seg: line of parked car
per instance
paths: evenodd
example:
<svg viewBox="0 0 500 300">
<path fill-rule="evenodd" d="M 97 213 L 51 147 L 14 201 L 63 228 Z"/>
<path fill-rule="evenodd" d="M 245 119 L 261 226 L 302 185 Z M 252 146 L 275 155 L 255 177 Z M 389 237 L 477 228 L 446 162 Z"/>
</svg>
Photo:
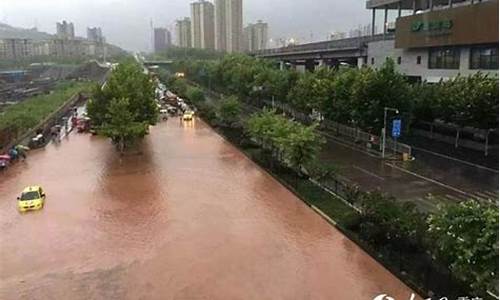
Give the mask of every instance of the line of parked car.
<svg viewBox="0 0 500 300">
<path fill-rule="evenodd" d="M 161 93 L 158 101 L 160 108 L 160 115 L 162 120 L 168 119 L 168 116 L 177 116 L 182 115 L 182 120 L 186 121 L 190 121 L 194 119 L 195 112 L 184 100 L 165 88 L 165 90 Z"/>
</svg>

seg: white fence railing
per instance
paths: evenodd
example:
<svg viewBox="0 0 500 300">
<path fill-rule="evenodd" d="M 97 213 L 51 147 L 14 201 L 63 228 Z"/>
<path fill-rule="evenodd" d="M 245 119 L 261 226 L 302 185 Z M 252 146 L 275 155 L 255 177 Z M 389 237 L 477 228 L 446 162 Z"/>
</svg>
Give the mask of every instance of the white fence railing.
<svg viewBox="0 0 500 300">
<path fill-rule="evenodd" d="M 321 122 L 322 128 L 326 129 L 339 136 L 345 137 L 360 144 L 370 145 L 372 150 L 378 150 L 382 151 L 381 139 L 379 136 L 363 131 L 358 128 L 352 127 L 329 120 L 322 120 Z M 290 106 L 279 101 L 263 100 L 264 104 L 268 106 L 277 108 L 292 116 L 296 119 L 303 122 L 308 123 L 314 122 L 313 118 L 303 113 L 297 112 L 292 108 Z M 405 154 L 410 158 L 412 154 L 412 149 L 409 145 L 395 141 L 389 137 L 387 137 L 386 144 L 386 150 L 388 153 Z"/>
</svg>

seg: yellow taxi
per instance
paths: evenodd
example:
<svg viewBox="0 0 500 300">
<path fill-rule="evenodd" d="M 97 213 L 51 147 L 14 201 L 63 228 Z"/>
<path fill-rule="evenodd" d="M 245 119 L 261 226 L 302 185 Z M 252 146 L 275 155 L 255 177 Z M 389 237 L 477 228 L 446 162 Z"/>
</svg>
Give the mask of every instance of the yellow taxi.
<svg viewBox="0 0 500 300">
<path fill-rule="evenodd" d="M 22 191 L 21 196 L 17 198 L 18 206 L 19 211 L 23 212 L 31 210 L 38 210 L 44 207 L 45 194 L 43 191 L 42 187 L 38 186 L 29 186 Z"/>
<path fill-rule="evenodd" d="M 183 120 L 185 121 L 189 121 L 193 120 L 194 116 L 194 112 L 192 111 L 186 111 L 183 115 Z"/>
</svg>

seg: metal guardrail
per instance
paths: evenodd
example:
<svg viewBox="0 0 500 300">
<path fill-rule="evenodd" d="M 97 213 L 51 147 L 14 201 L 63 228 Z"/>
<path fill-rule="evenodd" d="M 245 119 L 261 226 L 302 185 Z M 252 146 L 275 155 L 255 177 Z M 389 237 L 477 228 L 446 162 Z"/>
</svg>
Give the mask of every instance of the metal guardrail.
<svg viewBox="0 0 500 300">
<path fill-rule="evenodd" d="M 379 150 L 382 151 L 381 139 L 379 136 L 363 131 L 358 128 L 351 127 L 335 122 L 328 120 L 323 120 L 323 126 L 339 135 L 343 136 L 348 137 L 357 142 L 365 143 L 369 143 L 372 145 L 379 145 Z M 412 151 L 412 147 L 406 144 L 401 143 L 387 137 L 386 144 L 386 150 L 401 154 L 406 154 L 411 158 Z M 373 148 L 372 148 L 374 150 L 378 150 Z"/>
<path fill-rule="evenodd" d="M 407 154 L 410 158 L 412 154 L 412 149 L 409 145 L 395 141 L 389 138 L 386 141 L 386 152 L 387 150 L 390 154 L 390 151 L 393 151 L 394 153 Z"/>
<path fill-rule="evenodd" d="M 363 131 L 358 128 L 352 127 L 329 120 L 322 120 L 321 123 L 322 127 L 340 136 L 346 137 L 357 143 L 368 144 L 380 147 L 372 147 L 371 150 L 378 150 L 382 151 L 380 143 L 381 139 L 379 136 Z M 315 120 L 306 114 L 296 111 L 288 105 L 279 101 L 262 100 L 262 102 L 268 106 L 277 108 L 292 116 L 296 119 L 304 123 L 310 124 L 314 122 Z M 398 142 L 390 138 L 387 138 L 386 143 L 386 149 L 389 153 L 392 151 L 398 154 L 405 154 L 411 157 L 412 153 L 412 147 L 406 144 Z"/>
</svg>

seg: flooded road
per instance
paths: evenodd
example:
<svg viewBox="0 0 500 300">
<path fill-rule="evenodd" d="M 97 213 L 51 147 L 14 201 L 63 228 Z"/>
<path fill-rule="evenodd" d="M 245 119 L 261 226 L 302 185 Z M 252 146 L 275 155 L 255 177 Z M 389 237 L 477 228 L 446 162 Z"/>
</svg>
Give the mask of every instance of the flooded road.
<svg viewBox="0 0 500 300">
<path fill-rule="evenodd" d="M 411 290 L 305 205 L 290 192 L 200 121 L 181 125 L 176 118 L 153 128 L 143 145 L 142 154 L 119 157 L 106 139 L 73 133 L 59 144 L 32 152 L 26 163 L 19 163 L 0 176 L 0 299 L 340 299 L 370 300 L 380 293 L 390 294 L 397 299 L 409 299 Z M 24 214 L 17 213 L 15 199 L 25 185 L 42 184 L 47 194 L 46 205 L 42 211 Z"/>
</svg>

